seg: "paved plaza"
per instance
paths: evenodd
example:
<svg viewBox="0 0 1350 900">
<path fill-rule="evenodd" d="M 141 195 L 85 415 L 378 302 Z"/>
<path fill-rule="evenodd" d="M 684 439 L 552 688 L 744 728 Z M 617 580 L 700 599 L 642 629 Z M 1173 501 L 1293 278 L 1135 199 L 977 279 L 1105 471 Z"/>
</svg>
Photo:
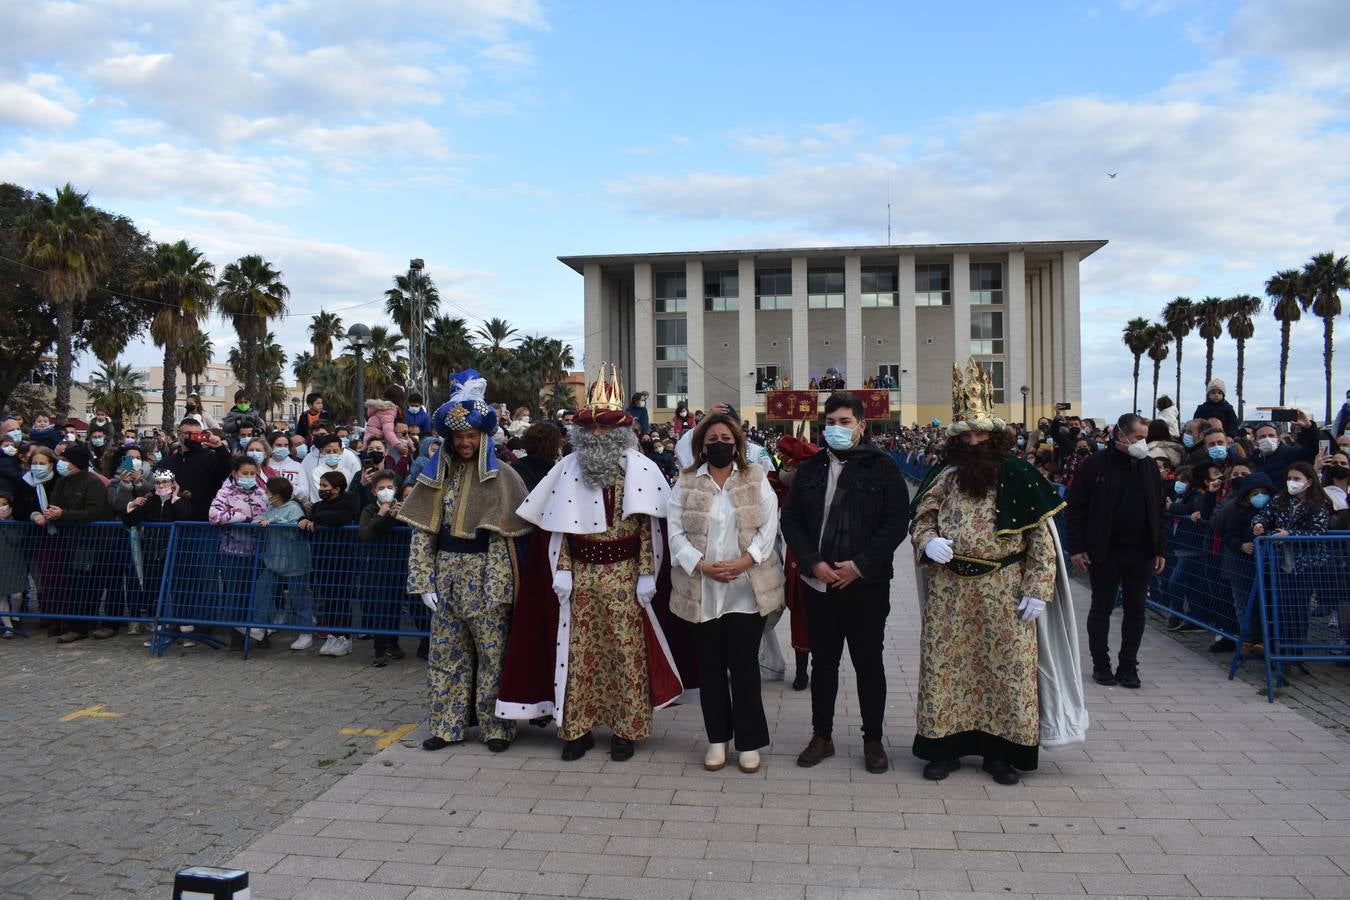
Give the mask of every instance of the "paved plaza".
<svg viewBox="0 0 1350 900">
<path fill-rule="evenodd" d="M 1228 681 L 1199 636 L 1146 632 L 1140 692 L 1087 684 L 1093 726 L 1086 745 L 1042 755 L 1041 769 L 1013 787 L 999 787 L 970 763 L 943 783 L 924 782 L 910 753 L 918 659 L 912 567 L 901 550 L 887 638 L 889 747 L 894 769 L 881 777 L 864 773 L 851 677 L 843 678 L 835 757 L 812 771 L 795 767 L 795 756 L 809 735 L 809 697 L 777 682 L 763 685 L 774 742 L 759 774 L 702 770 L 704 740 L 697 706 L 658 712 L 655 733 L 626 764 L 608 761 L 606 734 L 585 760 L 564 764 L 553 731 L 527 727 L 509 752 L 495 756 L 476 744 L 430 753 L 421 751 L 422 685 L 414 658 L 378 671 L 365 665 L 369 644 L 343 660 L 321 660 L 273 650 L 249 661 L 198 649 L 151 661 L 129 637 L 60 649 L 44 639 L 5 643 L 1 745 L 8 767 L 0 826 L 0 896 L 167 895 L 167 880 L 182 863 L 233 863 L 251 871 L 254 898 L 416 898 L 564 896 L 633 898 L 1036 897 L 1099 895 L 1135 897 L 1350 897 L 1350 744 L 1345 738 L 1346 671 L 1316 667 L 1268 705 L 1254 681 Z M 1077 586 L 1079 621 L 1086 619 L 1086 590 Z"/>
</svg>

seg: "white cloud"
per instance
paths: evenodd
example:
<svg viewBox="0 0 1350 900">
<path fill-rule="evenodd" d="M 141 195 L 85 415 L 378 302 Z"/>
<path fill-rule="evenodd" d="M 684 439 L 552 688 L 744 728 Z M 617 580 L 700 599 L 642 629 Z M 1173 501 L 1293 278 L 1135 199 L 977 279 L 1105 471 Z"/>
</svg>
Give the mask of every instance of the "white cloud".
<svg viewBox="0 0 1350 900">
<path fill-rule="evenodd" d="M 67 92 L 61 91 L 59 79 L 34 75 L 26 79 L 24 83 L 10 82 L 0 82 L 0 122 L 20 126 L 47 129 L 66 128 L 74 125 L 78 119 L 76 112 L 70 108 L 71 98 Z M 52 98 L 48 93 L 65 93 L 65 98 Z"/>
</svg>

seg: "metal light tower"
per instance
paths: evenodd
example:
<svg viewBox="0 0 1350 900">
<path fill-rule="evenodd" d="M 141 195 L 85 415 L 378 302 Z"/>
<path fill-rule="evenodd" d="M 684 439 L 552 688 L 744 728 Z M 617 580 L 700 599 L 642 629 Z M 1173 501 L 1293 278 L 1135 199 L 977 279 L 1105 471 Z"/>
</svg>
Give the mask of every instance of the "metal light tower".
<svg viewBox="0 0 1350 900">
<path fill-rule="evenodd" d="M 417 392 L 422 393 L 427 402 L 432 402 L 432 398 L 426 397 L 428 387 L 426 376 L 425 309 L 422 273 L 424 269 L 424 260 L 420 258 L 410 259 L 408 277 L 411 306 L 411 326 L 409 338 L 409 378 L 408 393 Z"/>
</svg>

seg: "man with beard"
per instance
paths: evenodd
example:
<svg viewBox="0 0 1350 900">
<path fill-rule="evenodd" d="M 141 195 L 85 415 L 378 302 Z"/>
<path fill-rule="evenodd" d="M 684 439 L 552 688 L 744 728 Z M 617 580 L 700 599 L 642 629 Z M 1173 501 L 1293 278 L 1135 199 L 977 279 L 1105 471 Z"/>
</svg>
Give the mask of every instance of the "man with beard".
<svg viewBox="0 0 1350 900">
<path fill-rule="evenodd" d="M 917 493 L 910 534 L 916 554 L 922 610 L 920 671 L 914 756 L 927 761 L 923 776 L 938 781 L 960 767 L 961 756 L 983 755 L 983 768 L 999 785 L 1018 782 L 1017 770 L 1036 770 L 1039 746 L 1079 739 L 1086 722 L 1060 727 L 1061 707 L 1056 706 L 1044 717 L 1041 708 L 1060 694 L 1038 682 L 1038 663 L 1074 681 L 1077 675 L 1074 629 L 1040 647 L 1037 622 L 1051 604 L 1072 623 L 1069 597 L 1055 603 L 1061 570 L 1050 519 L 1064 505 L 1053 487 L 1028 463 L 1013 456 L 1004 422 L 992 415 L 993 386 L 983 368 L 971 359 L 964 376 L 954 365 L 953 423 L 948 427 L 943 466 L 936 466 Z"/>
<path fill-rule="evenodd" d="M 616 762 L 632 758 L 636 742 L 651 735 L 652 709 L 678 700 L 683 688 L 657 615 L 668 614 L 669 574 L 666 568 L 664 596 L 658 596 L 658 579 L 665 561 L 661 520 L 665 518 L 669 487 L 658 466 L 639 452 L 616 369 L 608 382 L 602 365 L 599 380 L 590 388 L 587 406 L 576 413 L 568 435 L 574 449 L 546 474 L 518 510 L 520 517 L 540 528 L 529 549 L 497 705 L 498 716 L 525 720 L 551 716 L 558 720 L 564 761 L 578 760 L 594 746 L 593 727 L 604 724 L 612 731 L 610 758 Z"/>
</svg>

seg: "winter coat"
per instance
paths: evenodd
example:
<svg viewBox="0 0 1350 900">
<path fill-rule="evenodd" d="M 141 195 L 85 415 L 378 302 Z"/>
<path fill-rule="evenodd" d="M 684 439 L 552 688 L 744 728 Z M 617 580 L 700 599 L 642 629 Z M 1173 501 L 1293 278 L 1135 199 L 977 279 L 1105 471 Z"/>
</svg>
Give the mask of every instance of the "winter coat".
<svg viewBox="0 0 1350 900">
<path fill-rule="evenodd" d="M 421 434 L 426 435 L 432 433 L 432 424 L 431 419 L 426 407 L 421 407 L 417 413 L 413 413 L 405 409 L 404 414 L 404 420 L 410 429 L 415 426 L 419 427 Z"/>
<path fill-rule="evenodd" d="M 381 439 L 385 442 L 386 452 L 392 455 L 412 455 L 414 449 L 410 441 L 399 439 L 395 431 L 395 425 L 399 412 L 398 406 L 391 401 L 376 398 L 366 400 L 366 425 L 361 446 L 363 450 L 372 439 Z"/>
<path fill-rule="evenodd" d="M 430 447 L 439 440 L 435 435 L 422 437 L 417 457 L 413 462 L 408 471 L 405 483 L 412 483 L 422 473 L 427 469 L 430 463 Z"/>
<path fill-rule="evenodd" d="M 639 434 L 650 434 L 650 423 L 648 409 L 644 406 L 631 405 L 625 410 L 634 420 L 634 426 Z"/>
<path fill-rule="evenodd" d="M 1226 435 L 1231 438 L 1236 436 L 1238 431 L 1238 421 L 1235 409 L 1228 400 L 1224 399 L 1216 402 L 1207 400 L 1198 405 L 1192 417 L 1194 419 L 1203 419 L 1215 418 L 1220 420 L 1223 424 L 1223 429 Z"/>
<path fill-rule="evenodd" d="M 0 597 L 26 592 L 28 585 L 28 560 L 30 551 L 41 532 L 28 523 L 13 520 L 0 522 Z"/>
<path fill-rule="evenodd" d="M 1254 557 L 1242 552 L 1242 544 L 1253 541 L 1252 525 L 1254 517 L 1260 512 L 1245 501 L 1255 492 L 1263 490 L 1273 496 L 1275 492 L 1272 481 L 1265 474 L 1256 473 L 1246 477 L 1239 483 L 1233 502 L 1225 507 L 1222 528 L 1223 557 L 1222 571 L 1225 578 L 1232 582 L 1251 582 Z"/>
<path fill-rule="evenodd" d="M 1169 432 L 1173 438 L 1180 438 L 1180 433 L 1179 414 L 1176 406 L 1174 405 L 1158 412 L 1158 418 L 1167 424 Z"/>
<path fill-rule="evenodd" d="M 64 437 L 63 433 L 53 426 L 45 429 L 34 429 L 29 432 L 29 442 L 36 444 L 55 450 L 56 446 L 63 441 Z"/>
<path fill-rule="evenodd" d="M 269 570 L 278 575 L 288 577 L 304 575 L 310 571 L 311 557 L 309 544 L 298 528 L 292 527 L 305 516 L 299 503 L 292 499 L 279 506 L 268 508 L 261 517 L 271 525 L 286 526 L 277 528 L 268 527 L 263 529 L 264 544 L 263 563 Z"/>
<path fill-rule="evenodd" d="M 1065 549 L 1070 555 L 1086 551 L 1093 562 L 1103 562 L 1111 558 L 1113 548 L 1120 538 L 1112 533 L 1116 511 L 1121 507 L 1126 491 L 1138 489 L 1142 492 L 1147 533 L 1140 542 L 1158 557 L 1164 556 L 1165 535 L 1161 480 L 1156 464 L 1150 459 L 1136 460 L 1120 450 L 1109 448 L 1084 459 L 1079 463 L 1069 492 L 1065 514 Z"/>
<path fill-rule="evenodd" d="M 1327 504 L 1315 508 L 1312 503 L 1282 491 L 1272 499 L 1266 508 L 1256 513 L 1251 522 L 1252 526 L 1263 525 L 1266 537 L 1278 530 L 1283 530 L 1292 535 L 1323 535 L 1330 529 L 1331 512 Z M 1323 545 L 1298 542 L 1279 545 L 1275 548 L 1280 554 L 1281 565 L 1284 571 L 1306 571 L 1324 566 L 1329 558 L 1328 548 Z M 1318 488 L 1317 484 L 1306 489 L 1305 494 Z"/>
<path fill-rule="evenodd" d="M 1258 450 L 1251 455 L 1248 461 L 1254 471 L 1267 475 L 1275 482 L 1283 481 L 1286 472 L 1290 466 L 1296 462 L 1302 461 L 1313 463 L 1316 458 L 1320 433 L 1317 428 L 1304 428 L 1295 436 L 1297 443 L 1291 445 L 1281 442 L 1274 452 L 1268 455 L 1262 453 Z"/>
<path fill-rule="evenodd" d="M 525 484 L 527 490 L 532 491 L 550 470 L 555 463 L 539 457 L 526 456 L 514 462 L 512 466 Z"/>
<path fill-rule="evenodd" d="M 1158 453 L 1164 460 L 1170 470 L 1178 466 L 1182 458 L 1184 451 L 1183 445 L 1174 441 L 1152 441 L 1147 444 L 1151 457 L 1157 458 Z"/>
<path fill-rule="evenodd" d="M 220 488 L 210 505 L 209 520 L 212 524 L 223 525 L 250 523 L 254 518 L 261 516 L 267 511 L 266 494 L 261 485 L 256 485 L 252 490 L 244 491 L 231 477 Z M 240 556 L 253 554 L 255 547 L 255 540 L 252 528 L 228 528 L 221 531 L 220 548 L 223 553 Z"/>
<path fill-rule="evenodd" d="M 357 496 L 349 492 L 343 492 L 334 500 L 319 500 L 314 503 L 309 514 L 305 517 L 317 527 L 339 528 L 355 524 L 360 512 L 360 504 Z"/>
<path fill-rule="evenodd" d="M 229 450 L 223 446 L 214 448 L 203 445 L 192 450 L 181 450 L 164 461 L 164 468 L 174 473 L 181 492 L 190 497 L 194 521 L 207 521 L 213 499 L 230 473 L 231 460 Z"/>
<path fill-rule="evenodd" d="M 682 417 L 677 415 L 672 417 L 671 426 L 671 435 L 678 439 L 686 430 L 693 429 L 697 424 L 695 418 L 692 413 L 687 413 Z"/>
<path fill-rule="evenodd" d="M 241 426 L 249 425 L 253 427 L 255 436 L 261 436 L 266 430 L 263 420 L 257 409 L 251 407 L 248 411 L 240 410 L 237 406 L 233 406 L 226 415 L 221 426 L 222 430 L 228 435 L 237 435 Z"/>
<path fill-rule="evenodd" d="M 23 488 L 22 481 L 23 471 L 18 455 L 12 457 L 0 453 L 0 489 L 8 491 L 16 496 Z"/>
</svg>

